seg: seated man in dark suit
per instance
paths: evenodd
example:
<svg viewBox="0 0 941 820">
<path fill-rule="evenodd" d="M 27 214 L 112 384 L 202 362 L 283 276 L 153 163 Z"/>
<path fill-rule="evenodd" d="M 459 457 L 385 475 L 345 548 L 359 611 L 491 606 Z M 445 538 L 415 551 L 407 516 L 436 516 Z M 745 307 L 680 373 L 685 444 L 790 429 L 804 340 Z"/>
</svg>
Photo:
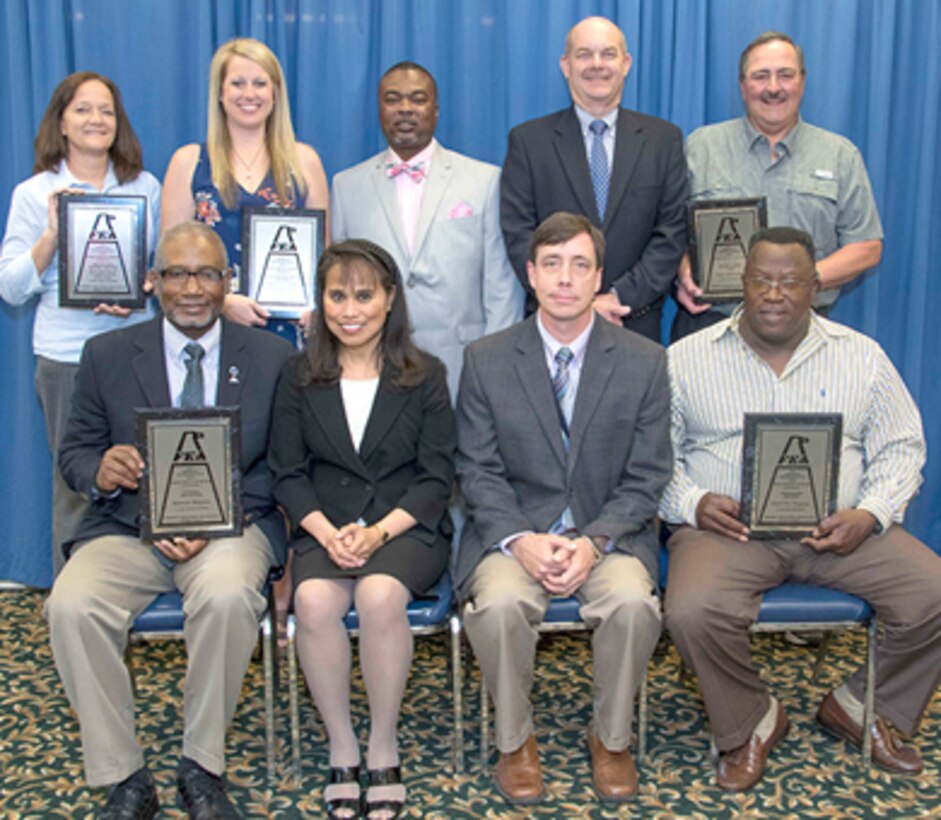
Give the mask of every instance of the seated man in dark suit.
<svg viewBox="0 0 941 820">
<path fill-rule="evenodd" d="M 66 483 L 92 499 L 79 531 L 66 549 L 71 554 L 48 599 L 46 610 L 54 658 L 70 701 L 79 717 L 87 782 L 92 786 L 111 786 L 103 818 L 152 818 L 158 811 L 157 792 L 134 733 L 132 688 L 122 657 L 130 624 L 159 593 L 177 588 L 183 593 L 188 666 L 184 691 L 185 729 L 177 782 L 181 800 L 191 817 L 238 817 L 223 786 L 225 729 L 233 716 L 266 603 L 261 591 L 270 566 L 282 562 L 285 543 L 284 522 L 272 498 L 266 454 L 275 384 L 281 364 L 291 355 L 291 347 L 277 336 L 227 322 L 219 317 L 230 282 L 226 251 L 216 232 L 195 221 L 174 226 L 161 239 L 151 277 L 164 317 L 89 339 L 83 350 L 69 423 L 58 458 Z M 175 537 L 144 544 L 140 539 L 138 487 L 144 465 L 135 446 L 135 408 L 199 407 L 216 405 L 241 407 L 241 464 L 244 529 L 242 536 L 207 539 Z"/>
<path fill-rule="evenodd" d="M 669 348 L 675 471 L 660 507 L 661 518 L 677 525 L 668 543 L 670 565 L 664 608 L 667 625 L 683 658 L 697 674 L 718 751 L 717 784 L 728 791 L 748 790 L 761 779 L 769 753 L 788 731 L 788 718 L 751 663 L 747 629 L 757 616 L 763 592 L 789 581 L 832 587 L 865 598 L 876 612 L 883 628 L 876 657 L 875 720 L 872 732 L 874 763 L 890 771 L 917 775 L 922 765 L 916 749 L 900 744 L 881 717 L 911 736 L 941 679 L 941 558 L 902 529 L 904 511 L 920 484 L 926 449 L 919 412 L 895 368 L 878 344 L 861 334 L 816 315 L 810 307 L 820 285 L 811 235 L 788 226 L 762 229 L 752 237 L 744 277 L 744 303 L 729 318 L 684 338 Z M 760 539 L 743 523 L 740 499 L 744 416 L 748 413 L 815 413 L 842 415 L 842 437 L 836 512 L 823 518 L 804 538 Z M 862 744 L 864 667 L 823 699 L 816 718 L 826 732 Z"/>
<path fill-rule="evenodd" d="M 605 801 L 622 802 L 636 795 L 639 779 L 629 750 L 634 697 L 660 633 L 660 608 L 656 593 L 658 543 L 653 518 L 672 466 L 669 438 L 669 400 L 664 351 L 656 344 L 596 316 L 591 303 L 601 280 L 604 238 L 585 216 L 558 212 L 533 232 L 528 277 L 539 304 L 538 313 L 521 323 L 472 343 L 466 350 L 458 401 L 458 476 L 469 514 L 461 542 L 455 578 L 467 603 L 464 623 L 496 705 L 496 742 L 501 753 L 495 783 L 510 802 L 531 803 L 542 799 L 543 785 L 529 700 L 538 627 L 553 596 L 579 598 L 581 617 L 593 631 L 594 675 L 594 719 L 587 733 L 596 792 Z"/>
</svg>

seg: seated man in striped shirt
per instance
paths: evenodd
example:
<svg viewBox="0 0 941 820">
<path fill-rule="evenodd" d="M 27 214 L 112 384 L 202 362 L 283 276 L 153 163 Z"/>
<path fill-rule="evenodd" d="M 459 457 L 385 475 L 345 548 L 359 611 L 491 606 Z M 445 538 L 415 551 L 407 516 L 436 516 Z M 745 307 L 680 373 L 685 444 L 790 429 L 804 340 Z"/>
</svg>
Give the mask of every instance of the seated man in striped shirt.
<svg viewBox="0 0 941 820">
<path fill-rule="evenodd" d="M 777 227 L 760 230 L 751 240 L 744 277 L 744 303 L 728 319 L 681 340 L 669 349 L 675 474 L 661 502 L 660 517 L 674 526 L 668 544 L 670 567 L 664 607 L 667 625 L 683 658 L 697 673 L 718 752 L 717 783 L 729 792 L 749 789 L 761 779 L 769 752 L 788 732 L 788 720 L 779 702 L 769 694 L 750 661 L 748 627 L 757 617 L 762 593 L 788 580 L 831 587 L 865 598 L 878 614 L 884 630 L 876 654 L 876 720 L 872 731 L 874 763 L 890 771 L 916 775 L 923 766 L 916 750 L 899 742 L 882 719 L 886 718 L 908 736 L 914 733 L 941 677 L 941 558 L 901 528 L 904 510 L 920 484 L 926 449 L 919 413 L 901 378 L 881 348 L 872 339 L 816 315 L 810 308 L 819 286 L 812 237 L 794 228 Z M 841 457 L 836 512 L 821 519 L 809 536 L 790 540 L 757 540 L 741 519 L 740 493 L 744 413 L 838 413 L 842 415 Z M 862 745 L 864 668 L 824 698 L 816 716 L 824 731 Z"/>
</svg>

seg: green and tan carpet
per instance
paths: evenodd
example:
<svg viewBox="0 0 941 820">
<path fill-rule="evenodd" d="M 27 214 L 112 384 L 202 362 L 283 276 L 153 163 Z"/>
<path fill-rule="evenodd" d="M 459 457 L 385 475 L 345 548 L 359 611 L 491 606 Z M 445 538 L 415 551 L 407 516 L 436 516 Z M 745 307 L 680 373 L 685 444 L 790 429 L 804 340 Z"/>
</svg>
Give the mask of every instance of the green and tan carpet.
<svg viewBox="0 0 941 820">
<path fill-rule="evenodd" d="M 863 639 L 848 633 L 836 640 L 819 684 L 811 681 L 812 654 L 775 636 L 754 637 L 755 660 L 792 719 L 791 733 L 773 754 L 765 779 L 750 794 L 726 795 L 713 784 L 708 732 L 694 679 L 678 681 L 678 655 L 666 642 L 652 662 L 649 683 L 648 757 L 641 771 L 641 794 L 630 807 L 602 808 L 592 792 L 583 734 L 590 710 L 590 652 L 586 634 L 557 635 L 541 643 L 534 692 L 537 728 L 548 791 L 546 802 L 530 810 L 513 810 L 504 802 L 478 763 L 479 725 L 477 668 L 465 655 L 465 773 L 456 776 L 450 769 L 450 693 L 446 650 L 442 639 L 419 639 L 401 721 L 401 754 L 409 793 L 408 816 L 432 818 L 594 818 L 611 817 L 694 818 L 941 818 L 941 695 L 934 696 L 917 739 L 927 766 L 917 779 L 863 771 L 857 751 L 822 734 L 812 718 L 820 698 L 862 658 Z M 0 591 L 0 768 L 0 816 L 14 818 L 93 817 L 105 794 L 84 785 L 78 730 L 53 665 L 41 611 L 44 594 L 38 591 Z M 296 789 L 289 774 L 288 687 L 283 679 L 277 699 L 279 775 L 273 786 L 266 782 L 261 662 L 251 664 L 239 709 L 228 739 L 228 790 L 244 817 L 323 817 L 320 794 L 327 761 L 323 730 L 305 690 L 301 699 L 304 778 Z M 181 690 L 186 660 L 180 642 L 154 642 L 136 648 L 138 734 L 158 784 L 164 817 L 182 817 L 175 801 L 174 775 L 181 743 Z M 360 727 L 366 727 L 366 705 L 359 676 L 354 679 L 354 706 Z"/>
</svg>

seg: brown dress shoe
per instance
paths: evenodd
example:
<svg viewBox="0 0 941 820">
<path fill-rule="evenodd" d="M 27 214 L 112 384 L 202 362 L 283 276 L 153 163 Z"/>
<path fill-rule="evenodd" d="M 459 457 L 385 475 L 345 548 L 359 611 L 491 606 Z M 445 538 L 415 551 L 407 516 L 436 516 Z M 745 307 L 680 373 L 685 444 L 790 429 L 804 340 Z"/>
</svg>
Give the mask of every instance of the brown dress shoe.
<svg viewBox="0 0 941 820">
<path fill-rule="evenodd" d="M 758 783 L 763 776 L 767 759 L 771 751 L 778 742 L 786 736 L 789 728 L 789 723 L 783 708 L 777 703 L 777 717 L 773 728 L 767 740 L 763 741 L 754 733 L 745 744 L 721 756 L 718 763 L 716 781 L 718 785 L 726 791 L 735 792 L 748 790 Z"/>
<path fill-rule="evenodd" d="M 592 766 L 592 781 L 596 792 L 602 801 L 614 803 L 623 803 L 635 799 L 638 789 L 638 776 L 631 753 L 628 749 L 620 752 L 610 752 L 590 727 L 587 734 L 587 740 Z"/>
<path fill-rule="evenodd" d="M 908 775 L 918 775 L 922 770 L 922 761 L 919 754 L 913 747 L 902 745 L 881 717 L 875 716 L 872 727 L 872 757 L 875 764 L 884 769 L 897 773 Z M 858 747 L 862 748 L 863 726 L 857 723 L 847 714 L 831 691 L 823 700 L 817 712 L 816 719 L 823 729 L 829 734 L 849 741 Z"/>
<path fill-rule="evenodd" d="M 494 778 L 497 788 L 504 798 L 511 803 L 524 805 L 537 803 L 542 800 L 544 793 L 542 774 L 535 737 L 530 736 L 520 748 L 509 754 L 501 753 L 496 768 Z"/>
</svg>

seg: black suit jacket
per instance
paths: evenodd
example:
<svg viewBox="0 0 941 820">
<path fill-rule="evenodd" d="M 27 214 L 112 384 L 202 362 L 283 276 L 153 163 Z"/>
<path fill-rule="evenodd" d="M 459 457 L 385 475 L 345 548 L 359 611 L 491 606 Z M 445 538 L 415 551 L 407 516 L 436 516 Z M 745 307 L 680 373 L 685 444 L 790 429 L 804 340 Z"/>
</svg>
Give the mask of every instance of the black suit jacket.
<svg viewBox="0 0 941 820">
<path fill-rule="evenodd" d="M 148 322 L 99 335 L 86 341 L 79 368 L 68 426 L 59 453 L 59 465 L 65 481 L 77 492 L 90 494 L 104 451 L 117 444 L 136 444 L 136 419 L 133 408 L 171 408 L 163 341 L 162 316 Z M 241 407 L 241 468 L 244 517 L 247 523 L 258 523 L 268 538 L 279 561 L 284 559 L 286 543 L 283 517 L 275 506 L 266 455 L 276 383 L 281 364 L 291 356 L 292 347 L 274 334 L 221 320 L 222 330 L 216 405 Z M 139 536 L 139 497 L 136 491 L 123 490 L 115 499 L 92 501 L 75 537 L 66 546 L 67 553 L 74 543 L 109 534 Z"/>
<path fill-rule="evenodd" d="M 621 302 L 633 309 L 624 325 L 659 342 L 662 302 L 673 281 L 686 244 L 686 208 L 688 180 L 680 130 L 669 122 L 625 109 L 619 110 L 608 202 L 603 223 L 598 214 L 582 132 L 573 107 L 522 124 L 511 130 L 501 180 L 501 223 L 510 260 L 524 287 L 529 291 L 526 269 L 531 233 L 546 218 L 559 210 L 583 214 L 603 230 L 606 242 L 602 292 L 615 288 Z"/>
<path fill-rule="evenodd" d="M 299 522 L 311 512 L 320 511 L 338 528 L 361 518 L 371 524 L 399 506 L 418 520 L 409 534 L 431 545 L 440 537 L 451 538 L 453 531 L 448 509 L 454 475 L 455 423 L 443 364 L 432 356 L 425 357 L 430 372 L 418 387 L 401 391 L 392 386 L 384 370 L 358 453 L 353 446 L 338 384 L 300 386 L 304 360 L 303 353 L 285 364 L 277 393 L 269 454 L 269 459 L 275 478 L 274 494 L 287 512 L 296 536 L 293 546 L 300 552 L 316 547 L 315 539 L 299 528 Z"/>
<path fill-rule="evenodd" d="M 455 582 L 464 585 L 481 559 L 495 545 L 511 535 L 526 531 L 546 533 L 568 505 L 580 534 L 611 537 L 617 549 L 640 558 L 656 584 L 658 544 L 654 523 L 660 497 L 672 475 L 669 389 L 664 348 L 596 317 L 586 350 L 573 412 L 569 451 L 565 451 L 546 357 L 534 316 L 521 323 L 466 347 L 458 400 L 458 477 L 469 515 L 462 532 Z"/>
</svg>

